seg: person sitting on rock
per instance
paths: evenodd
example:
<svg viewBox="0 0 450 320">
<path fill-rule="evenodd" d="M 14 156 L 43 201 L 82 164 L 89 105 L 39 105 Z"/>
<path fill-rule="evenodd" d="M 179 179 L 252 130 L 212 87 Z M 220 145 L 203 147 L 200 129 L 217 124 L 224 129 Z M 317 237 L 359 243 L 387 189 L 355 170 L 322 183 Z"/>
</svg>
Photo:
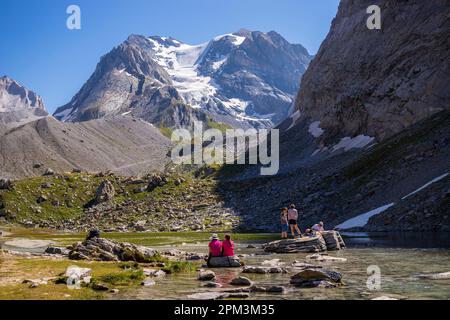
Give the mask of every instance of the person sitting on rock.
<svg viewBox="0 0 450 320">
<path fill-rule="evenodd" d="M 210 259 L 213 257 L 221 257 L 222 255 L 222 250 L 223 248 L 222 243 L 219 239 L 217 234 L 212 234 L 211 240 L 209 244 L 209 253 L 207 265 L 210 266 Z"/>
<path fill-rule="evenodd" d="M 306 237 L 313 238 L 317 236 L 316 231 L 313 230 L 309 228 L 305 230 L 305 232 L 304 236 Z"/>
<path fill-rule="evenodd" d="M 225 257 L 234 257 L 234 250 L 235 246 L 233 241 L 231 240 L 231 236 L 228 234 L 226 234 L 222 243 L 222 256 Z"/>
<path fill-rule="evenodd" d="M 317 224 L 316 224 L 311 228 L 313 231 L 321 233 L 325 231 L 324 229 L 324 225 L 323 221 L 321 221 Z"/>
</svg>

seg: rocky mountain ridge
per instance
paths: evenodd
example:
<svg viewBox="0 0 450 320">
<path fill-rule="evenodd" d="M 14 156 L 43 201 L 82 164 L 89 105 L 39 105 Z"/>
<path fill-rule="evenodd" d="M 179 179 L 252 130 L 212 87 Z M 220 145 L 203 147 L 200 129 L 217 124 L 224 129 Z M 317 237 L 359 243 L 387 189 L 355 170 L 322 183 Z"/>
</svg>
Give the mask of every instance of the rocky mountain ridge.
<svg viewBox="0 0 450 320">
<path fill-rule="evenodd" d="M 18 124 L 35 119 L 46 116 L 47 112 L 41 97 L 34 92 L 26 88 L 14 80 L 6 76 L 0 77 L 0 123 L 1 127 L 14 123 Z M 0 127 L 0 132 L 3 130 Z"/>
</svg>

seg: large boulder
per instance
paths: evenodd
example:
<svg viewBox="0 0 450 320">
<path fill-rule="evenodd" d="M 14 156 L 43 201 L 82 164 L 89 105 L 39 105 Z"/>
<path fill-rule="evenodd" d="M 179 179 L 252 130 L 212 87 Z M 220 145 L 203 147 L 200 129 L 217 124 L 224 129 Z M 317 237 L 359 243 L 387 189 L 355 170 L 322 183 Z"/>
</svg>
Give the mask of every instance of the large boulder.
<svg viewBox="0 0 450 320">
<path fill-rule="evenodd" d="M 150 262 L 157 252 L 154 250 L 149 248 L 128 243 L 121 243 L 102 238 L 93 238 L 74 245 L 70 248 L 69 258 L 73 260 L 84 260 L 107 261 L 134 261 L 140 263 Z"/>
<path fill-rule="evenodd" d="M 327 248 L 327 250 L 331 251 L 335 250 L 339 250 L 345 247 L 345 244 L 339 232 L 333 231 L 325 231 L 321 233 L 321 234 L 326 244 Z"/>
<path fill-rule="evenodd" d="M 158 187 L 161 187 L 167 184 L 168 182 L 168 180 L 166 176 L 159 174 L 153 174 L 150 178 L 147 187 L 147 191 L 151 192 L 152 191 Z"/>
<path fill-rule="evenodd" d="M 291 277 L 290 283 L 298 287 L 310 288 L 311 287 L 333 287 L 337 286 L 342 285 L 342 276 L 339 272 L 326 269 L 315 269 L 307 269 L 303 270 Z"/>
<path fill-rule="evenodd" d="M 4 178 L 0 179 L 0 190 L 8 190 L 12 189 L 13 185 L 10 179 L 2 179 Z"/>
<path fill-rule="evenodd" d="M 211 257 L 209 261 L 209 267 L 216 268 L 236 268 L 241 267 L 241 263 L 238 257 Z"/>
<path fill-rule="evenodd" d="M 104 180 L 99 186 L 96 191 L 95 203 L 98 204 L 102 203 L 107 202 L 113 199 L 115 195 L 115 190 L 113 184 L 108 180 Z"/>
</svg>

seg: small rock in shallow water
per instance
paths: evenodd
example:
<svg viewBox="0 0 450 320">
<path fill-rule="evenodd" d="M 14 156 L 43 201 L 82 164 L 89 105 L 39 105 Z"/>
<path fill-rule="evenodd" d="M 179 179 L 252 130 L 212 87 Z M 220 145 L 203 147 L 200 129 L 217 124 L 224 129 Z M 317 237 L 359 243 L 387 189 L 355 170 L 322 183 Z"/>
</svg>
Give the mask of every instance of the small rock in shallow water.
<svg viewBox="0 0 450 320">
<path fill-rule="evenodd" d="M 228 298 L 241 299 L 245 299 L 250 297 L 250 294 L 248 293 L 230 293 L 228 296 Z"/>
<path fill-rule="evenodd" d="M 342 284 L 342 275 L 338 272 L 330 270 L 324 269 L 305 269 L 291 277 L 290 283 L 298 287 L 303 287 L 307 288 L 316 287 L 324 287 L 328 288 L 337 286 Z"/>
<path fill-rule="evenodd" d="M 202 286 L 209 288 L 221 288 L 222 286 L 221 284 L 214 282 L 208 282 L 206 283 Z"/>
<path fill-rule="evenodd" d="M 245 277 L 239 276 L 241 277 L 234 278 L 230 283 L 231 285 L 242 286 L 252 286 L 252 284 L 253 284 L 251 280 Z"/>
<path fill-rule="evenodd" d="M 322 262 L 347 262 L 347 260 L 346 258 L 334 257 L 322 254 L 312 254 L 314 255 L 310 255 L 306 256 L 306 259 L 314 260 Z"/>
<path fill-rule="evenodd" d="M 203 281 L 210 281 L 214 279 L 215 279 L 215 273 L 212 271 L 204 271 L 199 273 L 198 280 Z"/>
<path fill-rule="evenodd" d="M 267 288 L 267 292 L 272 293 L 279 293 L 283 294 L 287 292 L 287 289 L 285 287 L 281 286 L 274 286 Z"/>
<path fill-rule="evenodd" d="M 250 291 L 255 292 L 266 292 L 267 290 L 266 288 L 261 286 L 253 285 L 250 289 Z"/>
<path fill-rule="evenodd" d="M 140 284 L 145 287 L 149 287 L 154 285 L 156 284 L 155 281 L 148 279 L 145 280 Z"/>
</svg>

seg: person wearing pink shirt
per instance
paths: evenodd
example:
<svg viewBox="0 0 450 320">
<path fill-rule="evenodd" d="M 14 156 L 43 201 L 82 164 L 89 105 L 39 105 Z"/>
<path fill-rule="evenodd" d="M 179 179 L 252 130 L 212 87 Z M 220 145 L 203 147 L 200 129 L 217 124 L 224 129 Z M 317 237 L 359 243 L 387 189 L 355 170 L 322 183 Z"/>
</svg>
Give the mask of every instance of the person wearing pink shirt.
<svg viewBox="0 0 450 320">
<path fill-rule="evenodd" d="M 234 254 L 234 250 L 235 246 L 233 241 L 231 240 L 231 236 L 228 234 L 226 234 L 223 242 L 222 243 L 222 256 L 225 257 L 232 257 L 236 254 Z"/>
<path fill-rule="evenodd" d="M 217 234 L 213 234 L 211 238 L 211 240 L 209 244 L 209 254 L 207 264 L 210 265 L 210 259 L 213 257 L 218 257 L 222 256 L 222 254 L 223 246 L 221 240 L 220 242 Z"/>
</svg>

